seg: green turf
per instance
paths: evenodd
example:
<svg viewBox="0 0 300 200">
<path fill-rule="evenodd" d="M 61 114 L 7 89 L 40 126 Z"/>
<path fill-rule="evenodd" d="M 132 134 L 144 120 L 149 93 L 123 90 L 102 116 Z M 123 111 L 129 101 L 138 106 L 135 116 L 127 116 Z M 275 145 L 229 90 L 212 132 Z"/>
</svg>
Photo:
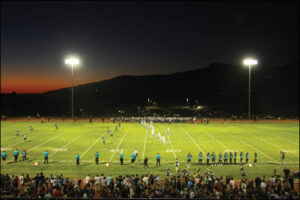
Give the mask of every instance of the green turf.
<svg viewBox="0 0 300 200">
<path fill-rule="evenodd" d="M 262 176 L 271 176 L 275 168 L 282 174 L 283 168 L 280 151 L 286 151 L 286 166 L 292 170 L 299 169 L 299 123 L 230 123 L 226 124 L 220 123 L 212 123 L 208 125 L 200 124 L 154 124 L 156 135 L 159 131 L 166 139 L 165 145 L 156 137 L 151 137 L 151 131 L 136 123 L 122 123 L 120 129 L 115 133 L 112 139 L 106 130 L 107 125 L 114 131 L 115 124 L 95 122 L 91 124 L 86 122 L 57 122 L 59 129 L 55 129 L 54 122 L 41 124 L 40 122 L 17 122 L 7 121 L 1 123 L 1 150 L 6 149 L 8 156 L 7 164 L 1 167 L 1 173 L 16 174 L 27 173 L 33 175 L 38 172 L 42 172 L 46 175 L 62 173 L 66 176 L 79 177 L 104 173 L 105 175 L 134 174 L 142 174 L 149 173 L 158 174 L 163 178 L 166 174 L 166 168 L 170 168 L 172 173 L 175 174 L 175 156 L 179 159 L 181 169 L 186 168 L 186 157 L 189 152 L 193 154 L 191 168 L 194 172 L 198 167 L 203 172 L 208 168 L 218 176 L 226 176 L 230 175 L 236 178 L 241 178 L 240 165 L 207 166 L 197 164 L 199 151 L 206 153 L 214 151 L 218 155 L 221 151 L 224 155 L 225 151 L 249 152 L 251 156 L 250 160 L 252 164 L 255 151 L 259 156 L 259 165 L 251 167 L 245 167 L 249 177 Z M 23 149 L 27 149 L 29 161 L 23 163 L 20 156 L 18 163 L 13 162 L 13 151 L 16 147 L 20 150 L 20 154 Z M 138 162 L 130 166 L 130 157 L 136 147 L 139 151 Z M 43 165 L 43 153 L 46 148 L 49 152 L 49 165 Z M 161 155 L 161 167 L 155 167 L 155 157 L 158 151 Z M 77 168 L 75 164 L 75 158 L 77 151 L 81 156 L 81 165 Z M 94 155 L 97 150 L 100 154 L 100 164 L 95 166 Z M 149 160 L 149 169 L 144 169 L 142 159 L 147 156 Z M 119 159 L 120 150 L 124 152 L 124 166 L 120 166 Z M 22 136 L 15 136 L 16 129 L 22 135 L 26 133 L 28 140 L 24 141 Z M 106 136 L 106 144 L 102 144 L 101 135 Z M 170 138 L 166 134 L 167 127 L 170 127 Z M 105 166 L 106 162 L 110 162 L 110 167 Z M 32 124 L 34 131 L 28 130 Z M 36 161 L 39 165 L 35 166 Z"/>
</svg>

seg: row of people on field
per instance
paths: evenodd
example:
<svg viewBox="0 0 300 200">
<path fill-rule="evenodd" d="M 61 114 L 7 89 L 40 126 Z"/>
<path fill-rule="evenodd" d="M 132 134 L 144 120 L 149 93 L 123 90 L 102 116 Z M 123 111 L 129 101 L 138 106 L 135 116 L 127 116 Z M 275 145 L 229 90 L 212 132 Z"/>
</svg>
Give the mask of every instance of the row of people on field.
<svg viewBox="0 0 300 200">
<path fill-rule="evenodd" d="M 238 153 L 236 152 L 226 152 L 223 157 L 223 153 L 219 153 L 218 158 L 218 163 L 221 164 L 224 162 L 224 164 L 237 164 L 238 157 Z M 207 165 L 211 162 L 212 164 L 216 164 L 217 156 L 215 152 L 210 153 L 212 154 L 208 153 L 206 155 L 206 161 Z M 241 162 L 242 164 L 245 157 L 245 162 L 248 163 L 250 159 L 250 154 L 247 152 L 245 156 L 243 152 L 240 152 L 240 164 Z M 204 154 L 201 152 L 200 151 L 199 158 L 199 163 L 202 164 L 204 159 Z M 258 155 L 255 151 L 254 156 L 254 164 L 257 164 L 258 160 Z M 191 161 L 192 156 L 190 152 L 187 156 L 187 163 L 190 163 Z"/>
<path fill-rule="evenodd" d="M 228 155 L 227 151 L 224 156 L 224 164 L 236 164 L 237 158 L 237 152 L 234 153 L 234 155 L 231 151 Z M 206 158 L 207 156 L 207 164 L 209 164 L 211 159 L 212 164 L 216 164 L 216 155 L 213 151 L 212 154 L 208 153 L 207 152 Z M 133 164 L 136 160 L 138 156 L 138 151 L 136 148 L 131 156 L 131 163 Z M 19 150 L 15 149 L 13 153 L 15 163 L 16 162 L 18 161 L 19 154 Z M 48 165 L 48 160 L 49 154 L 47 150 L 43 153 L 44 159 L 44 163 Z M 7 158 L 7 154 L 4 150 L 1 155 L 3 163 L 5 164 Z M 158 152 L 156 158 L 156 165 L 160 167 L 160 162 L 161 156 Z M 27 160 L 27 151 L 24 149 L 22 152 L 23 162 Z M 96 164 L 99 164 L 99 157 L 100 155 L 97 151 L 95 154 L 95 160 Z M 203 154 L 204 153 L 200 152 L 199 157 L 199 163 L 203 165 Z M 80 156 L 78 152 L 76 155 L 76 165 L 78 166 L 80 163 Z M 192 155 L 191 153 L 188 153 L 187 158 L 187 164 L 191 163 Z M 124 156 L 122 151 L 120 154 L 120 164 L 123 165 L 124 160 Z M 220 165 L 223 161 L 223 156 L 221 152 L 219 155 L 219 163 Z M 258 154 L 256 153 L 255 152 L 254 157 L 255 155 L 254 164 L 257 164 L 258 158 Z M 242 164 L 244 157 L 244 155 L 242 151 L 240 154 L 240 161 Z M 250 158 L 250 155 L 247 151 L 246 156 L 246 162 L 247 164 Z M 147 156 L 144 160 L 144 165 L 148 167 L 148 159 Z"/>
<path fill-rule="evenodd" d="M 237 152 L 231 153 L 233 152 L 226 152 L 223 157 L 223 153 L 219 153 L 218 158 L 218 162 L 216 162 L 217 156 L 215 152 L 210 153 L 212 154 L 208 153 L 206 155 L 206 163 L 207 165 L 212 164 L 220 164 L 224 163 L 224 165 L 229 164 L 237 164 L 238 156 Z M 245 161 L 247 163 L 248 163 L 250 159 L 250 154 L 247 152 L 245 156 L 243 152 L 240 152 L 240 160 L 239 158 L 240 163 L 243 163 L 245 157 Z M 136 148 L 131 156 L 131 163 L 134 164 L 138 156 L 138 151 Z M 19 154 L 19 150 L 16 148 L 13 152 L 14 160 L 16 163 L 18 160 Z M 49 154 L 47 150 L 43 153 L 44 159 L 44 163 L 48 165 L 48 160 Z M 5 150 L 4 150 L 1 155 L 3 164 L 5 165 L 7 157 L 7 154 Z M 25 149 L 21 152 L 23 160 L 22 158 L 23 162 L 27 161 L 27 152 Z M 204 161 L 204 155 L 201 151 L 199 155 L 199 161 L 198 159 L 199 164 L 204 164 L 203 159 Z M 156 158 L 156 165 L 160 167 L 160 162 L 161 156 L 158 152 Z M 187 164 L 190 164 L 192 159 L 192 154 L 188 152 L 187 159 Z M 99 164 L 99 157 L 100 155 L 97 151 L 95 154 L 95 160 L 96 164 Z M 123 165 L 124 161 L 124 155 L 122 151 L 120 154 L 120 164 Z M 80 163 L 80 156 L 78 152 L 76 155 L 76 165 L 78 166 Z M 257 164 L 258 160 L 258 155 L 255 151 L 254 156 L 254 164 Z M 144 160 L 144 166 L 148 166 L 148 159 L 147 156 Z M 281 160 L 282 158 L 282 162 L 284 165 L 285 154 L 286 153 L 282 153 Z"/>
<path fill-rule="evenodd" d="M 224 165 L 229 164 L 237 164 L 238 156 L 237 152 L 231 153 L 233 152 L 226 152 L 223 157 L 223 153 L 219 153 L 218 158 L 218 162 L 216 162 L 217 158 L 217 156 L 215 152 L 210 153 L 212 154 L 208 153 L 206 155 L 206 163 L 207 165 L 212 164 L 220 164 L 224 163 Z M 240 163 L 243 163 L 245 157 L 245 161 L 247 163 L 248 163 L 250 159 L 250 154 L 247 152 L 245 156 L 243 152 L 240 152 L 240 160 L 239 158 Z M 135 149 L 133 154 L 131 154 L 131 163 L 133 164 L 136 160 L 138 156 L 138 151 L 139 150 Z M 14 161 L 17 162 L 18 160 L 19 154 L 20 154 L 18 149 L 13 150 Z M 1 155 L 3 164 L 5 165 L 6 164 L 7 154 L 5 150 L 1 153 Z M 48 160 L 49 154 L 47 150 L 43 153 L 44 159 L 44 163 L 48 165 Z M 199 155 L 199 161 L 198 159 L 199 164 L 204 164 L 204 155 L 201 151 Z M 27 151 L 24 149 L 22 152 L 22 157 L 23 162 L 27 161 Z M 158 152 L 156 158 L 156 165 L 160 167 L 160 162 L 161 156 Z M 188 152 L 187 159 L 187 164 L 190 164 L 192 159 L 192 154 Z M 97 151 L 95 154 L 95 160 L 96 164 L 99 164 L 99 157 L 100 155 Z M 80 156 L 78 152 L 76 155 L 76 165 L 77 167 L 80 163 Z M 122 151 L 120 154 L 120 164 L 123 165 L 124 161 L 124 155 Z M 254 164 L 256 165 L 258 161 L 258 155 L 255 151 L 254 156 Z M 285 152 L 281 152 L 281 156 L 282 164 L 284 164 L 285 154 Z M 144 166 L 148 166 L 148 159 L 147 156 L 144 160 Z"/>
</svg>

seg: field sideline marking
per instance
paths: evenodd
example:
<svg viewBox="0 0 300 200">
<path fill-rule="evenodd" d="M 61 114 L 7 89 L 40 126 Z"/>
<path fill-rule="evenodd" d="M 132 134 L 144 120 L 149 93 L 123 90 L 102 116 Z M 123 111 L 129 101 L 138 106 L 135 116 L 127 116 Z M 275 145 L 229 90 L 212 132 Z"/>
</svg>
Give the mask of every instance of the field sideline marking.
<svg viewBox="0 0 300 200">
<path fill-rule="evenodd" d="M 276 162 L 278 162 L 278 161 L 274 159 L 269 155 L 258 150 L 258 149 L 247 143 L 243 140 L 237 137 L 232 135 L 227 132 L 222 130 L 222 129 L 220 129 L 221 131 L 222 132 L 234 138 L 237 138 L 235 139 L 245 144 L 251 148 L 262 154 L 266 156 L 270 159 Z"/>
<path fill-rule="evenodd" d="M 26 142 L 26 140 L 22 140 L 24 141 L 8 146 L 9 147 L 3 147 L 6 148 L 10 148 L 19 144 L 21 144 L 25 142 Z M 39 136 L 41 136 L 41 134 L 39 134 L 35 136 L 30 138 L 30 140 Z M 46 135 L 44 134 L 46 133 L 42 134 L 42 135 Z M 45 132 L 47 133 L 50 131 Z"/>
<path fill-rule="evenodd" d="M 127 130 L 126 132 L 121 139 L 118 145 L 114 151 L 111 157 L 108 162 L 112 162 L 111 161 L 117 151 L 119 147 L 123 141 L 125 137 L 128 133 L 130 128 L 132 127 L 130 126 Z"/>
<path fill-rule="evenodd" d="M 267 131 L 266 133 L 269 134 L 270 132 L 268 130 L 269 130 L 271 129 L 269 128 L 265 128 L 265 127 L 261 125 L 257 125 L 259 126 L 255 126 L 259 128 L 259 129 L 263 129 L 267 130 Z M 286 139 L 284 140 L 288 142 L 289 142 L 298 146 L 300 144 L 298 143 L 294 143 L 293 141 Z M 271 132 L 272 136 L 272 137 L 276 137 L 280 139 L 281 139 L 283 138 L 275 134 L 272 134 Z M 272 129 L 270 130 L 272 131 Z"/>
<path fill-rule="evenodd" d="M 34 149 L 35 149 L 53 140 L 59 136 L 65 133 L 66 132 L 63 132 L 59 134 L 60 135 L 55 136 L 49 140 L 47 140 L 47 141 L 36 146 L 28 150 L 28 153 Z"/>
<path fill-rule="evenodd" d="M 95 145 L 102 137 L 103 135 L 104 137 L 104 134 L 100 137 L 90 146 L 82 153 L 81 158 Z"/>
<path fill-rule="evenodd" d="M 202 152 L 204 152 L 201 148 L 195 141 L 187 131 L 180 125 L 180 128 L 184 131 L 186 135 L 188 135 L 198 149 Z"/>
<path fill-rule="evenodd" d="M 227 149 L 231 149 L 217 139 L 213 136 L 211 135 L 209 131 L 205 130 L 207 128 L 205 128 L 201 130 L 204 130 L 205 134 L 206 134 L 212 138 L 217 142 Z"/>
<path fill-rule="evenodd" d="M 300 144 L 298 143 L 294 143 L 294 142 L 290 140 L 285 138 L 285 141 L 289 142 L 298 146 Z M 272 134 L 272 137 L 274 137 L 274 136 L 281 139 L 283 138 L 275 134 Z M 265 128 L 259 127 L 261 129 L 267 129 L 269 128 Z M 269 133 L 269 132 L 268 131 L 268 133 Z M 298 139 L 299 141 L 299 138 Z"/>
<path fill-rule="evenodd" d="M 177 157 L 175 152 L 171 141 L 169 135 L 167 135 L 172 148 L 174 158 L 176 159 Z"/>
<path fill-rule="evenodd" d="M 246 132 L 247 131 L 241 130 L 239 130 L 241 131 L 248 135 L 253 136 L 261 140 L 274 146 L 280 149 L 280 150 L 284 150 L 284 148 L 277 145 L 273 143 L 259 137 L 255 135 L 252 135 L 251 133 L 251 135 Z M 296 155 L 299 155 L 295 152 L 289 152 Z"/>
<path fill-rule="evenodd" d="M 1 136 L 6 138 L 1 138 L 1 143 L 3 140 L 3 142 L 8 140 L 14 137 L 16 138 L 17 137 L 21 137 L 19 136 L 14 135 L 12 136 L 6 137 L 3 135 L 4 136 Z"/>
<path fill-rule="evenodd" d="M 59 149 L 63 149 L 64 148 L 75 141 L 76 140 L 83 135 L 87 133 L 85 132 L 83 133 L 72 140 L 66 144 L 59 148 Z M 56 154 L 58 151 L 55 152 L 48 157 L 50 157 Z"/>
<path fill-rule="evenodd" d="M 147 135 L 148 129 L 146 128 L 145 138 L 144 143 L 143 157 L 143 159 L 144 161 L 144 157 L 146 146 Z"/>
</svg>

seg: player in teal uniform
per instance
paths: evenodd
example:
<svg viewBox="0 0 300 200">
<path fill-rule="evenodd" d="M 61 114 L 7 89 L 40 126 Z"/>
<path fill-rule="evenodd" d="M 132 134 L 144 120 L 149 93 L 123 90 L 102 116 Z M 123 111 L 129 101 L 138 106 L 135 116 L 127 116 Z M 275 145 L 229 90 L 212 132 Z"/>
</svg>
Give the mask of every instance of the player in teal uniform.
<svg viewBox="0 0 300 200">
<path fill-rule="evenodd" d="M 224 165 L 227 164 L 228 164 L 228 153 L 226 152 L 224 156 Z"/>
<path fill-rule="evenodd" d="M 23 135 L 25 141 L 26 139 L 27 141 L 27 137 L 26 134 Z"/>
<path fill-rule="evenodd" d="M 15 151 L 13 153 L 15 160 L 15 162 L 17 162 L 19 154 L 19 153 L 18 149 L 15 149 Z"/>
<path fill-rule="evenodd" d="M 7 154 L 4 150 L 1 155 L 3 164 L 5 165 L 6 164 Z"/>
<path fill-rule="evenodd" d="M 234 163 L 236 166 L 237 156 L 237 152 L 235 152 L 234 155 Z"/>
<path fill-rule="evenodd" d="M 247 151 L 246 156 L 246 162 L 247 164 L 250 158 L 250 155 Z"/>
<path fill-rule="evenodd" d="M 156 158 L 156 166 L 160 166 L 160 161 L 161 157 L 159 153 L 157 153 Z"/>
<path fill-rule="evenodd" d="M 200 151 L 199 158 L 199 162 L 202 166 L 203 155 L 202 151 L 201 153 Z"/>
<path fill-rule="evenodd" d="M 131 163 L 133 164 L 135 162 L 136 154 L 133 153 L 131 156 Z"/>
<path fill-rule="evenodd" d="M 80 156 L 78 152 L 76 155 L 76 164 L 77 168 L 79 164 L 80 166 Z"/>
<path fill-rule="evenodd" d="M 240 154 L 240 163 L 242 164 L 244 157 L 244 155 L 242 151 Z"/>
<path fill-rule="evenodd" d="M 232 164 L 233 154 L 234 153 L 230 152 L 230 164 Z"/>
<path fill-rule="evenodd" d="M 222 164 L 223 156 L 221 152 L 219 155 L 219 164 Z"/>
<path fill-rule="evenodd" d="M 48 157 L 49 155 L 47 150 L 43 153 L 44 157 L 44 164 L 48 164 Z"/>
<path fill-rule="evenodd" d="M 215 164 L 216 155 L 213 151 L 212 154 L 212 164 Z"/>
<path fill-rule="evenodd" d="M 191 161 L 192 156 L 191 153 L 188 153 L 187 158 L 187 163 L 188 165 Z"/>
<path fill-rule="evenodd" d="M 16 136 L 20 136 L 18 129 L 16 132 Z"/>
<path fill-rule="evenodd" d="M 25 160 L 25 163 L 27 159 L 26 156 L 27 158 L 27 153 L 25 149 L 22 151 L 23 163 Z"/>
<path fill-rule="evenodd" d="M 95 161 L 98 166 L 99 163 L 99 153 L 97 151 L 95 154 Z"/>
<path fill-rule="evenodd" d="M 210 162 L 211 157 L 210 153 L 207 153 L 207 165 L 209 165 L 209 160 Z"/>
<path fill-rule="evenodd" d="M 123 165 L 123 152 L 121 152 L 120 155 L 120 164 Z"/>
</svg>

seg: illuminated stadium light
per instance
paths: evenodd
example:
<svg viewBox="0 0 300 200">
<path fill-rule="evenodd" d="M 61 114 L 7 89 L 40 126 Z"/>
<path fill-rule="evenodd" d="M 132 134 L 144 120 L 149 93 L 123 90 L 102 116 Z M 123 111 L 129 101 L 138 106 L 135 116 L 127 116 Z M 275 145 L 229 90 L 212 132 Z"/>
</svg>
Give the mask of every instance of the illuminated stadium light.
<svg viewBox="0 0 300 200">
<path fill-rule="evenodd" d="M 69 58 L 65 60 L 65 64 L 71 65 L 72 71 L 72 91 L 71 89 L 72 93 L 71 112 L 72 112 L 71 115 L 73 119 L 74 117 L 74 96 L 73 92 L 74 94 L 73 90 L 74 74 L 73 70 L 74 66 L 74 65 L 78 65 L 79 63 L 79 59 L 75 58 Z"/>
<path fill-rule="evenodd" d="M 70 58 L 65 60 L 65 64 L 75 65 L 79 64 L 79 60 L 75 58 Z"/>
<path fill-rule="evenodd" d="M 248 58 L 243 60 L 243 64 L 249 67 L 249 82 L 248 86 L 249 84 L 248 91 L 248 118 L 251 118 L 251 96 L 250 98 L 251 94 L 251 66 L 254 65 L 258 64 L 258 61 L 256 59 Z"/>
<path fill-rule="evenodd" d="M 258 61 L 254 59 L 248 58 L 250 59 L 246 59 L 243 61 L 244 65 L 245 65 L 249 66 L 258 64 Z"/>
</svg>

